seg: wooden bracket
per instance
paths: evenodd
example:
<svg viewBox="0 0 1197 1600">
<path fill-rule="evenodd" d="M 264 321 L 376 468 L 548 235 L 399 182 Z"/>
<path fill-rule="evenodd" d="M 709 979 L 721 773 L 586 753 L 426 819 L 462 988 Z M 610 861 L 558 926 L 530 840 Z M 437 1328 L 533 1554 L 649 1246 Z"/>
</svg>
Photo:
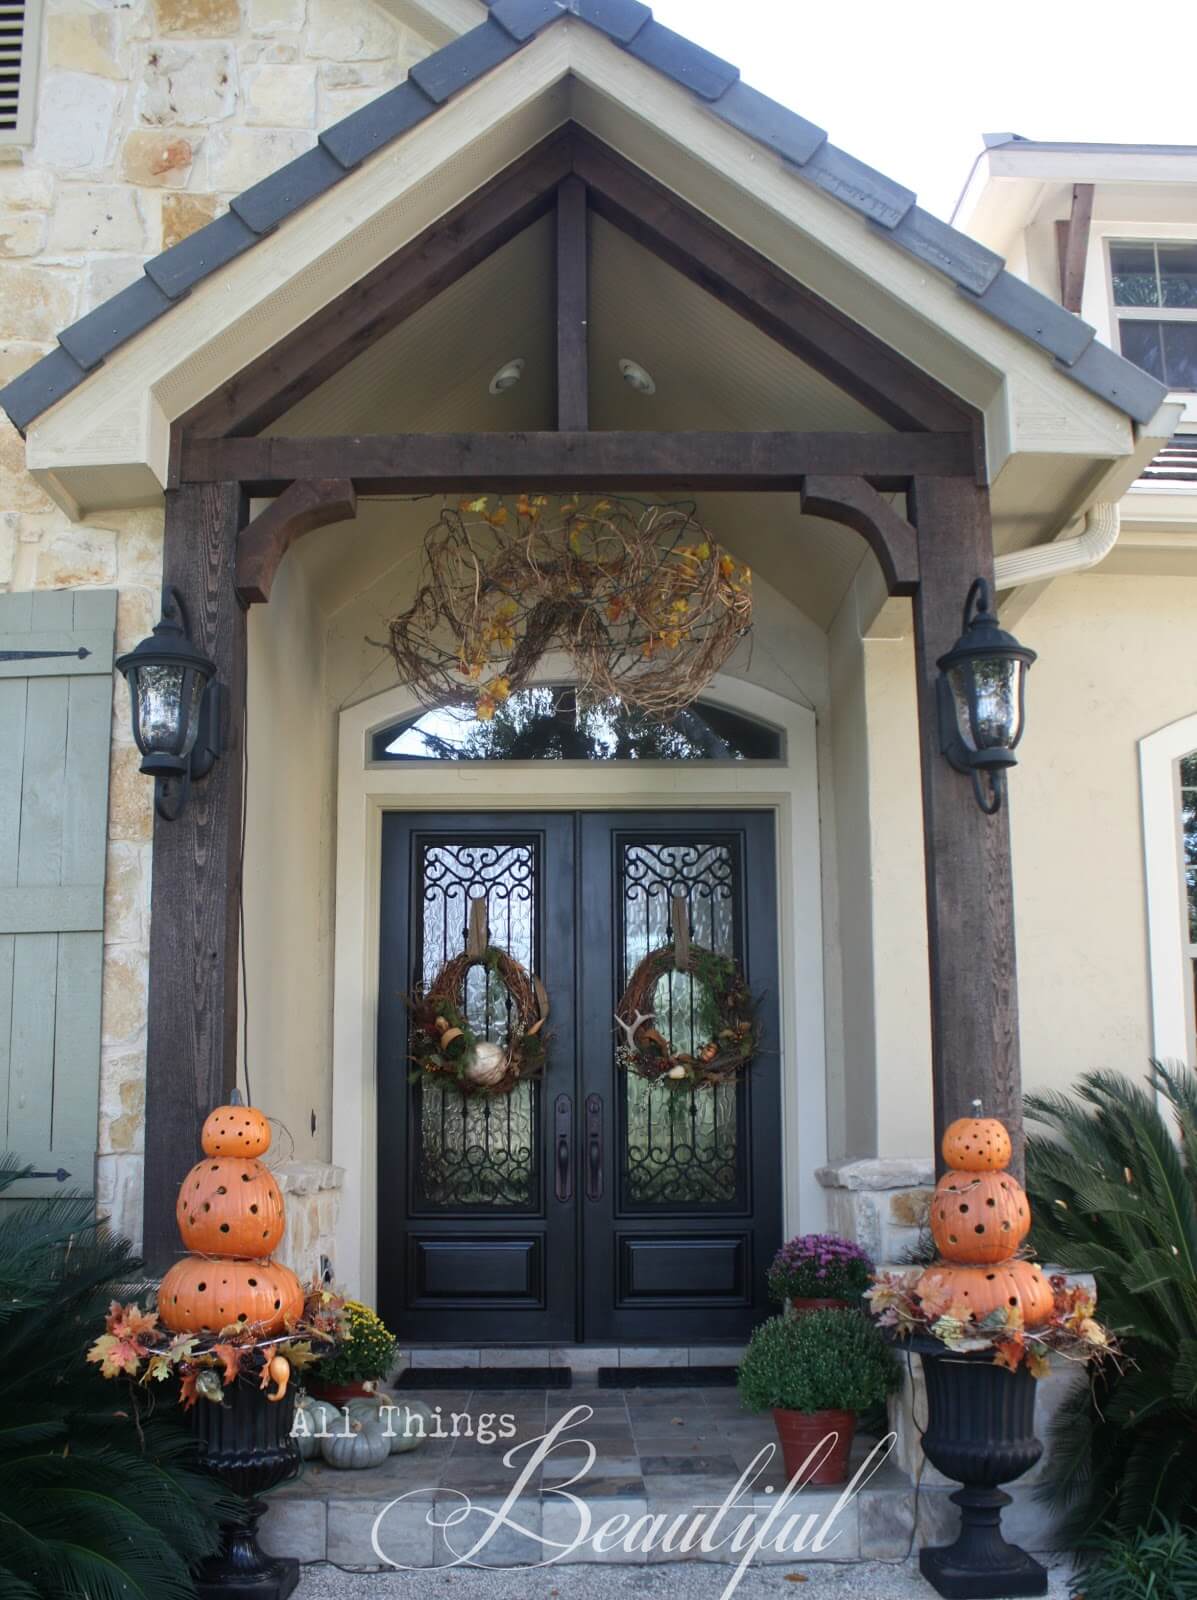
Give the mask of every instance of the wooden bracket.
<svg viewBox="0 0 1197 1600">
<path fill-rule="evenodd" d="M 236 588 L 245 604 L 267 603 L 279 567 L 287 551 L 298 538 L 318 528 L 355 518 L 357 508 L 356 490 L 350 479 L 325 479 L 296 480 L 247 526 L 238 539 L 236 565 Z"/>
<path fill-rule="evenodd" d="M 918 589 L 920 569 L 916 531 L 862 476 L 812 475 L 805 478 L 801 492 L 802 512 L 843 524 L 854 529 L 867 540 L 879 561 L 890 595 L 911 595 Z"/>
<path fill-rule="evenodd" d="M 1089 183 L 1073 184 L 1071 212 L 1068 221 L 1057 221 L 1056 226 L 1062 306 L 1067 310 L 1079 314 L 1082 305 L 1086 263 L 1094 200 L 1095 185 Z"/>
<path fill-rule="evenodd" d="M 567 178 L 558 188 L 556 206 L 556 319 L 557 363 L 557 428 L 562 431 L 583 432 L 589 428 L 588 389 L 588 204 L 586 186 L 578 177 Z"/>
</svg>

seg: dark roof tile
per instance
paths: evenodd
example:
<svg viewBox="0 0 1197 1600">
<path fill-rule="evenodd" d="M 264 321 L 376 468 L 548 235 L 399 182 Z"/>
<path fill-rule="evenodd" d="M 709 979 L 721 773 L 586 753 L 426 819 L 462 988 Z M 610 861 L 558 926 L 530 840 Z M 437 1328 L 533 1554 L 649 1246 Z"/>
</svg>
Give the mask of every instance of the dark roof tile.
<svg viewBox="0 0 1197 1600">
<path fill-rule="evenodd" d="M 86 373 L 63 347 L 58 346 L 9 383 L 0 393 L 0 402 L 13 425 L 23 434 L 31 422 L 84 381 Z"/>
<path fill-rule="evenodd" d="M 543 28 L 561 16 L 563 7 L 557 0 L 495 0 L 491 7 L 491 17 L 516 41 L 522 43 L 531 38 Z"/>
<path fill-rule="evenodd" d="M 969 295 L 981 309 L 1050 352 L 1068 367 L 1072 366 L 1095 338 L 1095 330 L 1088 324 L 1009 272 L 1001 272 L 981 295 Z"/>
<path fill-rule="evenodd" d="M 1004 268 L 1002 257 L 914 204 L 888 236 L 904 249 L 975 294 L 981 294 Z"/>
<path fill-rule="evenodd" d="M 514 54 L 521 47 L 498 23 L 489 19 L 411 67 L 408 75 L 430 99 L 439 105 Z"/>
<path fill-rule="evenodd" d="M 804 165 L 828 138 L 825 131 L 740 80 L 733 84 L 711 107 L 715 114 L 751 138 L 773 149 L 795 165 Z"/>
<path fill-rule="evenodd" d="M 629 44 L 652 19 L 651 8 L 637 0 L 566 0 L 567 7 L 585 21 L 624 45 Z"/>
<path fill-rule="evenodd" d="M 818 149 L 801 169 L 802 176 L 817 184 L 834 197 L 888 229 L 894 228 L 914 205 L 916 198 L 914 193 L 826 141 Z"/>
<path fill-rule="evenodd" d="M 737 68 L 655 21 L 650 21 L 638 32 L 627 46 L 629 53 L 707 100 L 717 101 L 740 76 Z"/>
<path fill-rule="evenodd" d="M 197 283 L 251 247 L 259 237 L 235 213 L 230 211 L 146 263 L 145 272 L 171 300 L 181 298 Z"/>
<path fill-rule="evenodd" d="M 1140 424 L 1149 422 L 1168 395 L 1167 387 L 1095 339 L 1075 362 L 1065 369 L 1074 380 L 1129 415 Z"/>
<path fill-rule="evenodd" d="M 346 171 L 351 169 L 431 114 L 436 106 L 413 80 L 409 78 L 327 129 L 319 137 L 319 143 Z"/>
<path fill-rule="evenodd" d="M 84 370 L 89 371 L 100 365 L 109 354 L 162 315 L 172 303 L 165 293 L 149 278 L 142 273 L 135 281 L 76 322 L 58 334 L 60 344 Z"/>
<path fill-rule="evenodd" d="M 346 171 L 327 149 L 318 144 L 233 199 L 229 207 L 258 235 L 269 232 L 281 222 L 339 181 Z"/>
</svg>

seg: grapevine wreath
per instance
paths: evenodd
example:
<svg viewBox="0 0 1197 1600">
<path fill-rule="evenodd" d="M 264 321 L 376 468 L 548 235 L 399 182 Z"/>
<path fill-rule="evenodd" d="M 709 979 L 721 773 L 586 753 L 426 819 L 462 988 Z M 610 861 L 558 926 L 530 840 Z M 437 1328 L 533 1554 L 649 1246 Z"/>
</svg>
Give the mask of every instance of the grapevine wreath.
<svg viewBox="0 0 1197 1600">
<path fill-rule="evenodd" d="M 674 899 L 673 921 L 674 941 L 649 953 L 635 969 L 620 1000 L 614 1020 L 625 1036 L 617 1051 L 621 1066 L 643 1078 L 679 1090 L 733 1083 L 759 1050 L 760 1028 L 754 999 L 737 961 L 689 941 L 687 908 L 684 899 Z M 677 1051 L 655 1026 L 655 996 L 659 980 L 674 970 L 691 975 L 697 981 L 696 1032 L 707 1040 L 693 1055 Z"/>
<path fill-rule="evenodd" d="M 503 948 L 491 944 L 486 927 L 485 900 L 471 902 L 469 942 L 464 952 L 446 961 L 426 989 L 408 1000 L 411 1017 L 411 1057 L 416 1066 L 413 1082 L 424 1078 L 455 1083 L 463 1094 L 496 1097 L 510 1093 L 519 1082 L 541 1077 L 546 1065 L 545 1025 L 549 1009 L 547 993 L 540 981 Z M 500 1044 L 481 1039 L 468 1022 L 464 992 L 469 971 L 481 966 L 501 984 L 509 1000 L 511 1021 L 506 1039 Z"/>
</svg>

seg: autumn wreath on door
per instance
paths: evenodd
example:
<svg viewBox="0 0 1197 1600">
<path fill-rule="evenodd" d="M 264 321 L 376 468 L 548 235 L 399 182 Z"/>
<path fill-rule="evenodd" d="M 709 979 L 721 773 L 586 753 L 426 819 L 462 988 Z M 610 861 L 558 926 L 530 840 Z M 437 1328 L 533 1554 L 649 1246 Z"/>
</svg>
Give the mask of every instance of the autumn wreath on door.
<svg viewBox="0 0 1197 1600">
<path fill-rule="evenodd" d="M 734 1083 L 759 1050 L 760 1032 L 756 1003 L 737 961 L 690 941 L 688 900 L 681 894 L 672 899 L 670 942 L 648 953 L 632 974 L 617 1007 L 615 1021 L 624 1036 L 616 1051 L 622 1068 L 675 1091 Z M 686 1006 L 690 1048 L 679 1049 L 660 1025 L 659 1000 L 661 980 L 673 973 L 686 974 L 693 980 Z"/>
<path fill-rule="evenodd" d="M 471 900 L 466 951 L 447 960 L 426 988 L 406 1001 L 411 1015 L 410 1054 L 415 1066 L 412 1081 L 431 1080 L 443 1086 L 456 1086 L 464 1095 L 504 1096 L 521 1082 L 542 1077 L 546 1063 L 548 996 L 541 981 L 507 951 L 490 943 L 485 899 Z M 484 972 L 484 1010 L 505 1013 L 506 1027 L 502 1043 L 488 1040 L 471 1023 L 466 989 L 472 972 Z"/>
</svg>

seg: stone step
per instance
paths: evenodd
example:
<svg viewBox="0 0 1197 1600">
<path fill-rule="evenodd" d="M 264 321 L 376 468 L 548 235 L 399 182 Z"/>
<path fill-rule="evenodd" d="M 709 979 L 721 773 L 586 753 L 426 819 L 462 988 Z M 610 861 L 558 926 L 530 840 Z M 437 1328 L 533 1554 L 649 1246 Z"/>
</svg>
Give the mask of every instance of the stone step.
<svg viewBox="0 0 1197 1600">
<path fill-rule="evenodd" d="M 440 1368 L 567 1367 L 581 1373 L 592 1373 L 600 1367 L 648 1367 L 737 1366 L 742 1358 L 745 1344 L 682 1345 L 678 1346 L 492 1345 L 466 1347 L 427 1343 L 412 1344 L 401 1347 L 396 1374 L 410 1367 Z"/>
</svg>

